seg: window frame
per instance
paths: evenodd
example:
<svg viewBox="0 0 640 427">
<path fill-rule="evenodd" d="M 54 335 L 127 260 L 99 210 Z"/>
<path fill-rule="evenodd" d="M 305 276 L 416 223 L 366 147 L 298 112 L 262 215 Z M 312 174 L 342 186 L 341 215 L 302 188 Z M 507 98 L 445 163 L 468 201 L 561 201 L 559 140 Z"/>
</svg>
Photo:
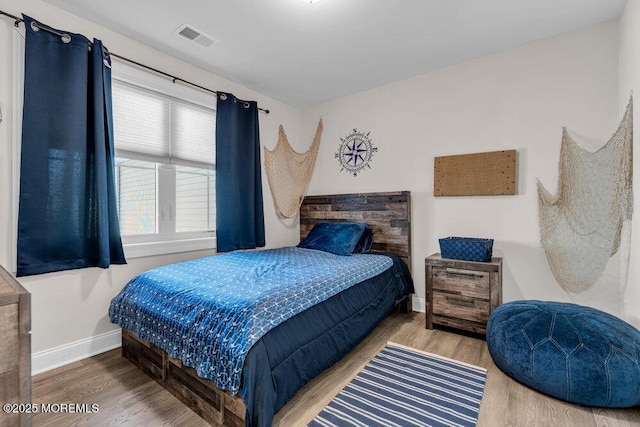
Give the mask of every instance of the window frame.
<svg viewBox="0 0 640 427">
<path fill-rule="evenodd" d="M 169 161 L 152 156 L 128 151 L 118 150 L 116 145 L 115 150 L 116 157 L 139 160 L 158 163 L 156 204 L 157 208 L 157 233 L 121 236 L 126 259 L 202 250 L 216 250 L 216 231 L 200 232 L 175 232 L 175 213 L 176 205 L 175 182 L 175 165 L 203 168 L 202 164 L 180 160 L 173 160 Z M 177 100 L 213 110 L 215 115 L 216 103 L 216 98 L 199 90 L 175 83 L 167 79 L 118 61 L 112 61 L 112 80 L 161 94 Z M 210 169 L 215 171 L 215 164 Z M 172 203 L 166 202 L 172 199 Z"/>
</svg>

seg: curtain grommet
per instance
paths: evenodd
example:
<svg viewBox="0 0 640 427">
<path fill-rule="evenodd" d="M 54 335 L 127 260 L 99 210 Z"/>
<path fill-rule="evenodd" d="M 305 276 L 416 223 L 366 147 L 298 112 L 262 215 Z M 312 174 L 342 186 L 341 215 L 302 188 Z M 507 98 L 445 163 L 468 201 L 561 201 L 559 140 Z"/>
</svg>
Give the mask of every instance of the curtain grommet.
<svg viewBox="0 0 640 427">
<path fill-rule="evenodd" d="M 40 29 L 34 20 L 30 24 L 31 29 L 35 32 L 38 32 Z"/>
<path fill-rule="evenodd" d="M 219 96 L 222 101 L 227 100 L 227 95 L 223 93 L 222 92 Z"/>
<path fill-rule="evenodd" d="M 63 42 L 63 43 L 67 44 L 71 42 L 71 36 L 67 34 L 63 34 L 62 36 L 61 34 L 61 39 Z"/>
</svg>

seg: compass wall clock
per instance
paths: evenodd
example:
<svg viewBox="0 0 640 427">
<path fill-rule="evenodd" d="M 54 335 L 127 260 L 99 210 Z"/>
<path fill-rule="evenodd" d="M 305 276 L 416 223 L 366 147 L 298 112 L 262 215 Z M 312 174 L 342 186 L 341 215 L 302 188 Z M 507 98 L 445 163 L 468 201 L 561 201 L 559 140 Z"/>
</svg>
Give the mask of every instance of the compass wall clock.
<svg viewBox="0 0 640 427">
<path fill-rule="evenodd" d="M 339 150 L 335 153 L 335 157 L 339 162 L 341 166 L 341 170 L 351 174 L 355 177 L 365 168 L 371 168 L 370 163 L 374 153 L 379 149 L 373 146 L 370 136 L 370 132 L 361 132 L 354 128 L 352 133 L 346 137 L 341 139 Z"/>
</svg>

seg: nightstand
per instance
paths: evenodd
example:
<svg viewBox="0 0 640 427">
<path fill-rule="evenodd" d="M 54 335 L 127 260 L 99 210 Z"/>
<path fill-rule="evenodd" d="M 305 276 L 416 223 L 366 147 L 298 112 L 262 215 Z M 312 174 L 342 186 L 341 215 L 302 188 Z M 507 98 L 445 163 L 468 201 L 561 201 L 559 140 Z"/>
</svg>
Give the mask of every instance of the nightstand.
<svg viewBox="0 0 640 427">
<path fill-rule="evenodd" d="M 0 339 L 1 343 L 0 348 L 0 401 L 4 404 L 11 404 L 29 407 L 32 403 L 31 381 L 30 294 L 18 283 L 16 279 L 0 266 Z M 29 410 L 12 412 L 13 413 L 0 413 L 0 426 L 32 426 L 32 414 Z"/>
<path fill-rule="evenodd" d="M 426 289 L 426 328 L 433 329 L 434 324 L 463 330 L 480 334 L 486 334 L 486 327 L 489 316 L 494 309 L 502 303 L 502 258 L 495 257 L 489 262 L 476 262 L 442 258 L 438 252 L 425 259 Z"/>
</svg>

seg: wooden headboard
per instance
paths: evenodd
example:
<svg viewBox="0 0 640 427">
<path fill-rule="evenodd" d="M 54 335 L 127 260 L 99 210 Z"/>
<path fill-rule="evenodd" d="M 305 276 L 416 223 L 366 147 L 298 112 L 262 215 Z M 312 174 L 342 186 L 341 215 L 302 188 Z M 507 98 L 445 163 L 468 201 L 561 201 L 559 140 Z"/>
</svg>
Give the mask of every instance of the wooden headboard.
<svg viewBox="0 0 640 427">
<path fill-rule="evenodd" d="M 411 269 L 411 216 L 410 191 L 400 191 L 398 192 L 385 192 L 312 196 L 305 196 L 300 209 L 300 236 L 302 240 L 307 235 L 315 223 L 321 221 L 331 222 L 340 221 L 362 222 L 368 224 L 374 232 L 373 250 L 396 254 L 405 260 L 407 264 Z"/>
</svg>

